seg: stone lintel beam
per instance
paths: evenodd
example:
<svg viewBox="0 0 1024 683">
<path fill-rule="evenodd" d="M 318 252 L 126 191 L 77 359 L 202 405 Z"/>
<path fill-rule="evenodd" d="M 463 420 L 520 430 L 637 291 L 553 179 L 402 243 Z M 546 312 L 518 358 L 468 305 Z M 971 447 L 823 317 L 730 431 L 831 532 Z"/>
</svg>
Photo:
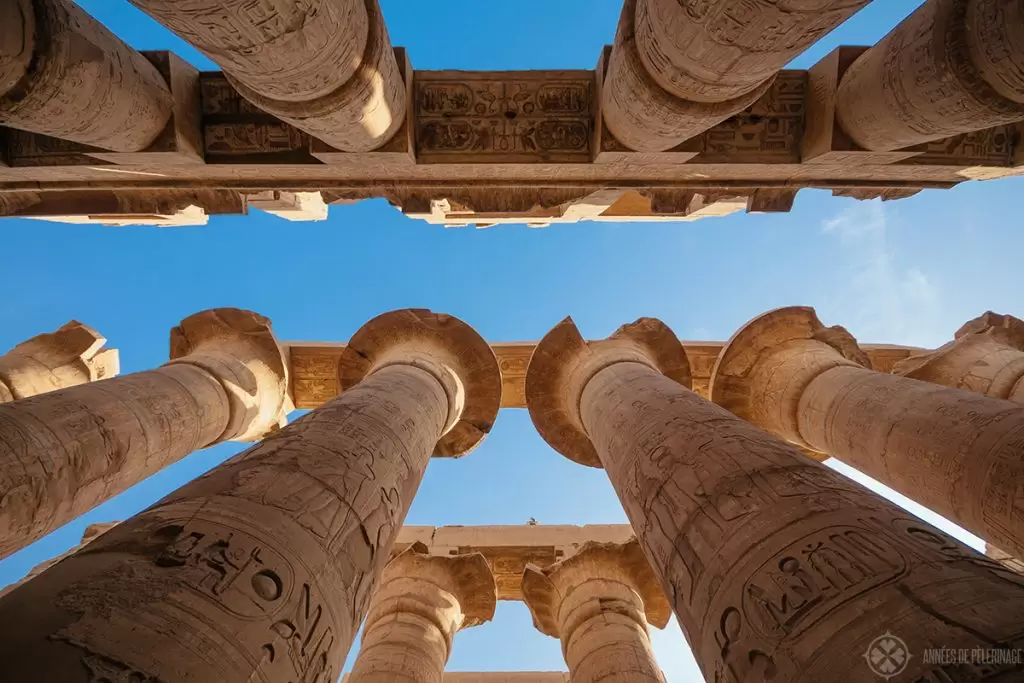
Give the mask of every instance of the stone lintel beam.
<svg viewBox="0 0 1024 683">
<path fill-rule="evenodd" d="M 869 0 L 825 0 L 801 10 L 783 6 L 772 0 L 733 0 L 695 5 L 674 0 L 626 0 L 602 89 L 602 107 L 604 122 L 619 141 L 638 152 L 665 152 L 753 105 L 770 87 L 779 69 L 818 39 L 867 4 Z"/>
<path fill-rule="evenodd" d="M 456 632 L 485 623 L 493 618 L 496 606 L 496 589 L 493 575 L 486 559 L 480 553 L 440 556 L 429 555 L 425 546 L 417 543 L 392 559 L 384 569 L 377 589 L 372 598 L 364 627 L 359 654 L 348 677 L 349 683 L 440 683 Z"/>
<path fill-rule="evenodd" d="M 547 635 L 561 639 L 564 657 L 573 683 L 598 683 L 602 681 L 628 681 L 632 683 L 664 683 L 664 678 L 655 660 L 647 629 L 648 623 L 660 628 L 666 627 L 672 611 L 659 582 L 636 539 L 623 544 L 587 543 L 576 555 L 544 568 L 529 565 L 523 573 L 523 594 L 536 628 Z"/>
<path fill-rule="evenodd" d="M 0 617 L 24 626 L 0 643 L 5 683 L 70 680 L 81 676 L 83 664 L 96 678 L 113 680 L 208 681 L 231 683 L 336 681 L 432 453 L 451 455 L 470 449 L 488 431 L 499 409 L 500 376 L 490 347 L 468 326 L 453 317 L 424 310 L 401 310 L 377 316 L 353 335 L 340 371 L 345 393 L 122 523 L 80 551 L 0 599 Z"/>
<path fill-rule="evenodd" d="M 989 647 L 983 643 L 1021 643 L 1019 624 L 1024 616 L 1024 579 L 804 455 L 789 445 L 691 392 L 684 383 L 683 358 L 666 364 L 658 339 L 671 331 L 648 318 L 622 328 L 603 345 L 586 342 L 570 320 L 563 321 L 541 341 L 530 363 L 527 380 L 528 407 L 539 431 L 552 447 L 576 462 L 596 461 L 605 468 L 707 680 L 793 682 L 838 680 L 863 683 L 879 680 L 863 657 L 875 640 L 889 631 L 904 639 L 911 653 L 934 647 Z M 943 668 L 917 657 L 910 659 L 903 675 L 908 680 L 937 680 Z M 1024 671 L 1024 665 L 1009 663 L 999 669 L 1011 677 Z"/>
<path fill-rule="evenodd" d="M 176 0 L 130 0 L 137 6 L 219 64 L 240 94 L 256 106 L 342 151 L 369 152 L 386 144 L 404 124 L 408 102 L 407 91 L 377 0 L 318 0 L 301 3 L 293 1 L 273 3 L 273 7 L 255 7 L 250 0 L 202 0 L 184 5 Z"/>
<path fill-rule="evenodd" d="M 338 395 L 340 391 L 337 380 L 337 365 L 346 345 L 341 343 L 302 342 L 281 342 L 288 349 L 292 396 L 299 409 L 314 408 Z M 495 342 L 491 346 L 498 360 L 502 376 L 502 408 L 526 408 L 525 381 L 528 362 L 536 346 L 536 342 Z M 681 341 L 691 365 L 693 390 L 706 398 L 712 368 L 718 355 L 725 343 L 718 341 Z M 890 372 L 893 364 L 923 349 L 896 345 L 866 344 L 861 346 L 870 359 L 872 368 L 881 372 Z"/>
<path fill-rule="evenodd" d="M 970 392 L 869 370 L 866 356 L 843 327 L 824 328 L 812 308 L 792 307 L 773 310 L 751 321 L 735 334 L 719 357 L 711 381 L 711 399 L 741 417 L 791 443 L 831 455 L 1009 551 L 1024 556 L 1024 523 L 1015 511 L 1019 500 L 1018 483 L 1024 474 L 1024 409 L 1020 405 Z"/>
<path fill-rule="evenodd" d="M 272 334 L 269 320 L 253 312 L 236 309 L 213 309 L 190 316 L 171 332 L 171 362 L 161 368 L 71 387 L 0 405 L 0 489 L 6 493 L 0 501 L 0 558 L 16 551 L 194 451 L 227 440 L 254 440 L 279 427 L 290 408 L 287 396 L 287 367 Z"/>
<path fill-rule="evenodd" d="M 1024 321 L 1009 315 L 1001 315 L 989 311 L 965 324 L 955 333 L 954 340 L 933 351 L 913 355 L 895 365 L 892 372 L 902 376 L 966 390 L 1019 403 L 1024 403 L 1024 333 Z"/>
<path fill-rule="evenodd" d="M 149 146 L 163 131 L 172 116 L 172 98 L 167 83 L 153 64 L 122 41 L 70 0 L 5 0 L 0 8 L 0 124 L 117 152 L 138 152 Z"/>
<path fill-rule="evenodd" d="M 119 372 L 119 357 L 117 349 L 103 349 L 106 339 L 90 327 L 76 321 L 70 321 L 54 332 L 41 334 L 17 345 L 4 355 L 0 355 L 0 403 L 21 399 L 56 390 L 112 377 Z"/>
<path fill-rule="evenodd" d="M 932 141 L 1024 120 L 1024 4 L 1010 0 L 928 0 L 876 45 L 859 57 L 842 77 L 837 94 L 836 115 L 844 131 L 860 147 L 874 151 L 893 151 Z"/>
</svg>

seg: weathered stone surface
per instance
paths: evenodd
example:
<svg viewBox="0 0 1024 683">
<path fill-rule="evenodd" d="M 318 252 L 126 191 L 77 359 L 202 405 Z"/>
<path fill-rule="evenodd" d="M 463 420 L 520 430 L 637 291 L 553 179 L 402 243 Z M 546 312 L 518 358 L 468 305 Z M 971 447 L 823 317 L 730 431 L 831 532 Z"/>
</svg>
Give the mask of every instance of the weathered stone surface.
<svg viewBox="0 0 1024 683">
<path fill-rule="evenodd" d="M 1018 482 L 1024 470 L 1024 406 L 970 392 L 869 370 L 865 354 L 846 330 L 840 327 L 825 328 L 810 308 L 793 307 L 775 310 L 754 319 L 736 333 L 720 355 L 711 380 L 711 399 L 731 412 L 796 445 L 833 456 L 1018 556 L 1024 555 L 1024 520 Z"/>
<path fill-rule="evenodd" d="M 0 122 L 7 126 L 120 152 L 136 152 L 145 148 L 163 131 L 171 116 L 172 100 L 167 84 L 155 67 L 70 0 L 5 0 L 0 12 Z"/>
<path fill-rule="evenodd" d="M 384 145 L 404 123 L 407 104 L 406 89 L 376 0 L 316 0 L 304 3 L 263 0 L 200 1 L 184 5 L 174 0 L 131 0 L 138 6 L 221 65 L 237 90 L 248 100 L 262 109 L 341 150 L 366 152 Z"/>
<path fill-rule="evenodd" d="M 161 368 L 59 390 L 0 406 L 0 557 L 8 555 L 194 451 L 225 440 L 252 440 L 278 427 L 288 410 L 286 365 L 265 317 L 237 309 L 213 309 L 186 318 L 171 334 L 171 362 Z"/>
<path fill-rule="evenodd" d="M 990 311 L 964 324 L 956 333 L 953 341 L 933 351 L 913 355 L 896 364 L 892 371 L 898 375 L 967 390 L 1024 404 L 1024 334 L 1024 322 L 1012 316 L 996 314 Z"/>
<path fill-rule="evenodd" d="M 115 376 L 119 369 L 119 357 L 117 349 L 103 349 L 106 339 L 90 327 L 76 321 L 70 321 L 55 332 L 38 335 L 17 345 L 4 355 L 0 355 L 0 403 L 7 402 Z"/>
<path fill-rule="evenodd" d="M 460 630 L 482 624 L 493 619 L 496 603 L 494 578 L 484 556 L 479 553 L 443 557 L 428 554 L 425 546 L 416 543 L 389 562 L 383 572 L 377 589 L 372 598 L 362 637 L 359 654 L 347 679 L 351 683 L 441 683 L 454 638 Z"/>
<path fill-rule="evenodd" d="M 573 683 L 664 683 L 664 678 L 654 658 L 647 630 L 648 622 L 662 629 L 667 623 L 672 610 L 658 581 L 635 538 L 624 544 L 587 543 L 577 554 L 545 568 L 529 565 L 523 573 L 523 594 L 536 626 L 541 632 L 561 639 L 563 652 Z"/>
<path fill-rule="evenodd" d="M 860 147 L 878 151 L 896 150 L 943 138 L 1024 120 L 1024 17 L 1024 4 L 1010 0 L 929 0 L 851 66 L 839 85 L 836 113 L 842 128 Z"/>
<path fill-rule="evenodd" d="M 0 599 L 0 617 L 23 625 L 0 644 L 6 683 L 68 680 L 86 670 L 110 679 L 223 681 L 227 683 L 335 681 L 432 452 L 470 414 L 482 422 L 481 410 L 492 405 L 491 422 L 499 399 L 477 394 L 481 387 L 500 386 L 497 365 L 485 342 L 457 319 L 424 311 L 398 311 L 373 319 L 354 336 L 350 354 L 373 354 L 346 362 L 349 389 L 344 395 L 279 431 L 108 532 L 84 549 Z"/>
<path fill-rule="evenodd" d="M 24 583 L 34 578 L 52 566 L 75 553 L 107 531 L 115 526 L 120 522 L 107 522 L 88 525 L 84 532 L 79 544 L 61 555 L 45 561 L 33 567 L 25 577 L 19 581 L 0 589 L 0 598 Z"/>
<path fill-rule="evenodd" d="M 837 681 L 868 683 L 879 680 L 864 658 L 875 640 L 889 632 L 903 639 L 912 654 L 933 647 L 1021 647 L 1020 624 L 1024 614 L 1024 577 L 981 555 L 802 454 L 789 445 L 698 396 L 657 369 L 656 352 L 641 358 L 614 339 L 633 338 L 628 325 L 601 348 L 585 342 L 568 319 L 545 337 L 532 359 L 526 386 L 532 415 L 539 427 L 548 417 L 533 406 L 549 411 L 556 402 L 577 426 L 608 474 L 654 571 L 658 574 L 706 678 L 710 680 Z M 911 656 L 901 674 L 908 680 L 940 680 L 942 667 Z M 595 370 L 585 382 L 550 382 L 548 374 L 571 375 L 575 356 L 604 356 L 586 363 Z M 1007 664 L 992 670 L 1011 678 L 1024 672 L 1024 664 Z M 556 396 L 536 396 L 530 388 L 547 385 L 561 392 Z M 568 441 L 549 439 L 552 446 L 576 460 L 578 454 L 562 450 Z M 644 320 L 640 327 L 652 329 L 656 323 Z"/>
</svg>

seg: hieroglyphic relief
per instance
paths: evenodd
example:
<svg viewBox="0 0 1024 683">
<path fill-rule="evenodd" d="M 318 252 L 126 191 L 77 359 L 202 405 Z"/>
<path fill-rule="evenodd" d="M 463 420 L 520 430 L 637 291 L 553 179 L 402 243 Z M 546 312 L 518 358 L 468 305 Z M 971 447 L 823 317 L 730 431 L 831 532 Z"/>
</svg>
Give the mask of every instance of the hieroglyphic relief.
<svg viewBox="0 0 1024 683">
<path fill-rule="evenodd" d="M 489 72 L 448 72 L 418 71 L 415 80 L 416 139 L 420 162 L 450 162 L 464 157 L 476 162 L 501 161 L 506 163 L 550 161 L 588 163 L 592 125 L 593 72 L 577 71 Z"/>
<path fill-rule="evenodd" d="M 949 165 L 965 167 L 975 166 L 996 167 L 1013 167 L 1017 132 L 1016 127 L 1011 125 L 998 127 L 964 134 L 923 144 L 923 153 L 898 163 L 909 165 Z"/>
<path fill-rule="evenodd" d="M 88 156 L 89 151 L 96 151 L 96 148 L 66 140 L 15 129 L 6 129 L 8 163 L 12 167 L 55 166 L 96 166 L 111 165 L 111 162 L 104 161 Z"/>
<path fill-rule="evenodd" d="M 240 96 L 223 74 L 218 72 L 201 73 L 200 83 L 203 117 L 203 136 L 208 163 L 321 163 L 308 154 L 309 135 L 263 111 Z"/>
</svg>

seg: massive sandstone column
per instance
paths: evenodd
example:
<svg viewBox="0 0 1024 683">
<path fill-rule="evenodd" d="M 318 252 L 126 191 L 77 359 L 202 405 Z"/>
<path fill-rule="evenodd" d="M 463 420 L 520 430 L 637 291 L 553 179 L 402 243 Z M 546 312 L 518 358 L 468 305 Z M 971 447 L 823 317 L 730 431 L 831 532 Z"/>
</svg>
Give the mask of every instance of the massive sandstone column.
<svg viewBox="0 0 1024 683">
<path fill-rule="evenodd" d="M 987 312 L 963 325 L 956 333 L 953 341 L 933 351 L 911 356 L 895 365 L 892 373 L 915 379 L 967 390 L 998 398 L 1007 399 L 1017 403 L 1024 403 L 1024 333 L 1024 321 L 1011 316 Z"/>
<path fill-rule="evenodd" d="M 828 681 L 873 683 L 879 679 L 864 657 L 880 649 L 874 641 L 888 632 L 905 640 L 911 656 L 903 680 L 934 680 L 942 666 L 923 663 L 924 648 L 1021 647 L 1024 643 L 1024 578 L 963 545 L 745 421 L 689 391 L 689 365 L 678 339 L 658 320 L 644 319 L 620 329 L 608 340 L 586 343 L 570 320 L 563 321 L 543 339 L 531 358 L 526 381 L 527 406 L 540 434 L 560 453 L 579 463 L 604 467 L 708 680 L 734 683 L 769 680 L 773 683 Z M 1024 664 L 1002 668 L 1024 674 Z"/>
<path fill-rule="evenodd" d="M 844 74 L 838 89 L 836 108 L 838 122 L 854 142 L 871 151 L 891 151 L 959 134 L 1024 120 L 1024 4 L 1017 0 L 929 0 L 877 44 L 858 58 Z"/>
<path fill-rule="evenodd" d="M 377 0 L 199 0 L 130 0 L 139 7 L 218 63 L 240 94 L 255 105 L 339 149 L 352 152 L 368 152 L 387 143 L 406 119 L 407 93 Z"/>
<path fill-rule="evenodd" d="M 668 150 L 751 106 L 770 88 L 779 69 L 871 0 L 722 0 L 713 3 L 702 0 L 626 0 L 603 86 L 602 103 L 605 123 L 619 141 L 637 151 L 652 152 Z"/>
<path fill-rule="evenodd" d="M 471 450 L 489 430 L 500 406 L 501 374 L 489 345 L 460 320 L 427 311 L 404 310 L 383 315 L 369 322 L 354 335 L 339 362 L 339 381 L 344 393 L 109 531 L 82 550 L 0 599 L 0 623 L 19 624 L 0 639 L 0 678 L 6 683 L 53 681 L 89 680 L 242 683 L 334 683 L 431 456 L 457 456 Z"/>
<path fill-rule="evenodd" d="M 792 443 L 833 456 L 1012 553 L 1024 556 L 1024 501 L 1018 484 L 1024 475 L 1024 408 L 1014 403 L 868 369 L 868 361 L 852 336 L 842 327 L 824 328 L 811 308 L 794 307 L 775 310 L 754 319 L 736 333 L 720 354 L 711 378 L 711 399 L 735 414 Z"/>
<path fill-rule="evenodd" d="M 564 657 L 570 672 L 572 683 L 664 683 L 664 678 L 655 660 L 647 629 L 648 622 L 663 629 L 672 612 L 660 584 L 636 540 L 623 544 L 587 542 L 577 554 L 543 569 L 529 564 L 523 574 L 523 595 L 537 628 L 547 635 L 560 638 Z"/>
<path fill-rule="evenodd" d="M 265 317 L 238 309 L 213 309 L 190 316 L 171 332 L 171 363 L 156 369 L 74 387 L 0 405 L 0 557 L 4 557 L 66 523 L 194 451 L 227 440 L 253 441 L 278 426 L 288 410 L 286 365 Z"/>
<path fill-rule="evenodd" d="M 91 328 L 76 321 L 71 321 L 54 332 L 41 334 L 17 345 L 4 355 L 0 355 L 0 404 L 56 390 L 115 376 L 119 368 L 118 349 L 103 349 L 106 339 Z"/>
<path fill-rule="evenodd" d="M 0 124 L 119 152 L 135 152 L 146 148 L 162 131 L 172 115 L 172 98 L 165 80 L 147 59 L 129 47 L 70 0 L 3 0 L 0 4 Z"/>
<path fill-rule="evenodd" d="M 479 625 L 492 619 L 496 608 L 496 591 L 495 580 L 487 561 L 480 552 L 453 556 L 430 556 L 425 546 L 414 545 L 390 561 L 383 571 L 378 587 L 372 598 L 363 632 L 359 654 L 346 683 L 441 683 L 456 633 L 462 629 Z"/>
</svg>

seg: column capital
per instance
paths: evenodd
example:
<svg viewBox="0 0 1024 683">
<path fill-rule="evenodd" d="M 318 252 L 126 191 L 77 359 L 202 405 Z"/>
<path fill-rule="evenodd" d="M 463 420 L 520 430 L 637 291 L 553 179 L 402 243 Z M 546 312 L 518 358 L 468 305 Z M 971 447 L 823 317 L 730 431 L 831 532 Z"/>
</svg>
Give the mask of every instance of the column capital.
<svg viewBox="0 0 1024 683">
<path fill-rule="evenodd" d="M 594 616 L 593 612 L 577 603 L 573 605 L 572 614 L 561 620 L 560 613 L 564 601 L 587 582 L 598 581 L 622 584 L 635 593 L 642 600 L 643 614 L 633 615 L 660 629 L 666 626 L 671 615 L 671 607 L 658 580 L 637 540 L 634 538 L 624 544 L 588 542 L 576 554 L 542 569 L 529 563 L 523 573 L 523 598 L 531 613 L 536 628 L 546 635 L 558 638 L 569 635 L 563 632 Z M 602 596 L 585 592 L 586 599 L 597 600 Z"/>
<path fill-rule="evenodd" d="M 432 555 L 424 544 L 417 542 L 391 559 L 383 571 L 379 589 L 368 617 L 368 623 L 380 619 L 384 614 L 410 611 L 411 603 L 415 601 L 414 592 L 402 588 L 414 588 L 413 584 L 425 582 L 454 597 L 458 604 L 451 606 L 456 623 L 442 624 L 450 638 L 459 630 L 480 625 L 493 619 L 496 608 L 497 590 L 494 575 L 484 555 L 478 552 L 448 556 Z"/>
<path fill-rule="evenodd" d="M 17 345 L 6 354 L 0 357 L 0 403 L 20 399 L 55 390 L 116 376 L 119 370 L 119 357 L 117 349 L 103 349 L 106 339 L 92 328 L 72 319 L 53 333 L 41 334 Z"/>
<path fill-rule="evenodd" d="M 722 349 L 712 371 L 709 393 L 712 401 L 740 417 L 805 448 L 809 448 L 800 435 L 798 420 L 798 404 L 804 390 L 813 379 L 830 368 L 844 365 L 870 367 L 870 361 L 849 332 L 841 326 L 824 327 L 812 307 L 787 307 L 773 310 L 755 318 L 738 330 Z"/>
<path fill-rule="evenodd" d="M 425 309 L 401 309 L 380 315 L 363 325 L 352 337 L 339 359 L 338 371 L 339 385 L 342 391 L 350 389 L 378 370 L 391 365 L 411 365 L 427 372 L 441 383 L 448 397 L 449 411 L 446 425 L 433 453 L 434 457 L 460 457 L 475 448 L 492 428 L 500 406 L 502 387 L 500 369 L 491 347 L 473 328 L 457 318 Z"/>
<path fill-rule="evenodd" d="M 222 385 L 228 396 L 230 405 L 230 419 L 221 440 L 256 441 L 282 426 L 292 408 L 288 392 L 288 371 L 283 352 L 276 342 L 269 319 L 255 312 L 233 308 L 219 308 L 202 311 L 188 317 L 170 331 L 170 364 L 189 364 L 207 371 Z"/>
<path fill-rule="evenodd" d="M 906 377 L 964 389 L 999 398 L 1024 401 L 1024 395 L 1017 397 L 1018 384 L 1024 373 L 1024 321 L 1012 316 L 999 314 L 989 311 L 964 324 L 955 334 L 952 341 L 934 350 L 913 355 L 895 364 L 892 372 Z"/>
<path fill-rule="evenodd" d="M 551 447 L 574 462 L 593 467 L 601 467 L 600 460 L 589 439 L 579 414 L 579 402 L 586 383 L 601 370 L 611 365 L 624 362 L 641 363 L 689 388 L 691 384 L 690 366 L 684 349 L 672 330 L 660 320 L 653 318 L 642 318 L 621 327 L 606 340 L 588 341 L 583 338 L 571 317 L 567 317 L 552 329 L 538 344 L 530 360 L 525 381 L 526 400 L 531 417 L 539 433 Z"/>
</svg>

